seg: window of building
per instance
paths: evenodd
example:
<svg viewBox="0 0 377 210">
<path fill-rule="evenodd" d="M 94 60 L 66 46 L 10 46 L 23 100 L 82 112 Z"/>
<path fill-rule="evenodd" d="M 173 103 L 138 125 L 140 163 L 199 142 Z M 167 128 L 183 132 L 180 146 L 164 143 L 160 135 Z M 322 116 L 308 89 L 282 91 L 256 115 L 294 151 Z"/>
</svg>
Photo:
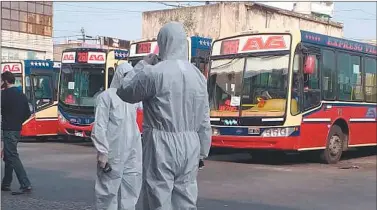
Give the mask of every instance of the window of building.
<svg viewBox="0 0 377 210">
<path fill-rule="evenodd" d="M 28 32 L 27 27 L 27 23 L 23 22 L 20 22 L 20 31 L 23 32 L 27 33 Z"/>
<path fill-rule="evenodd" d="M 11 2 L 9 1 L 5 1 L 1 2 L 2 9 L 3 8 L 11 8 Z"/>
<path fill-rule="evenodd" d="M 52 16 L 44 16 L 44 25 L 51 27 L 52 27 Z"/>
<path fill-rule="evenodd" d="M 336 98 L 336 86 L 337 82 L 335 64 L 335 54 L 333 51 L 327 50 L 323 50 L 322 53 L 322 64 L 323 62 L 322 71 L 322 84 L 323 98 L 329 100 L 335 100 Z"/>
<path fill-rule="evenodd" d="M 20 16 L 19 20 L 23 22 L 27 22 L 28 20 L 28 16 L 26 12 L 20 12 L 19 15 Z"/>
<path fill-rule="evenodd" d="M 15 31 L 19 31 L 19 21 L 11 21 L 11 26 L 10 30 Z"/>
<path fill-rule="evenodd" d="M 48 15 L 52 15 L 52 7 L 47 5 L 44 5 L 44 10 L 43 14 Z"/>
<path fill-rule="evenodd" d="M 43 10 L 44 6 L 41 4 L 36 4 L 36 13 L 41 14 L 43 14 Z"/>
<path fill-rule="evenodd" d="M 35 15 L 36 19 L 36 23 L 38 24 L 42 24 L 41 25 L 44 23 L 43 15 L 37 14 Z"/>
<path fill-rule="evenodd" d="M 10 11 L 9 9 L 2 9 L 2 12 L 1 17 L 5 19 L 10 19 L 10 14 L 11 16 Z"/>
<path fill-rule="evenodd" d="M 2 19 L 2 24 L 1 25 L 3 30 L 10 30 L 10 28 L 11 24 L 9 20 Z"/>
<path fill-rule="evenodd" d="M 28 11 L 27 8 L 27 4 L 28 6 L 27 2 L 20 1 L 19 4 L 19 9 L 22 11 Z"/>
<path fill-rule="evenodd" d="M 43 37 L 44 33 L 43 30 L 44 32 L 44 26 L 40 25 L 35 25 L 36 29 L 36 34 L 38 35 L 42 35 Z"/>
<path fill-rule="evenodd" d="M 352 56 L 346 53 L 338 53 L 337 57 L 338 77 L 338 89 L 339 94 L 338 99 L 345 101 L 358 101 L 363 100 L 362 83 L 361 74 L 360 61 L 360 57 L 356 56 Z"/>
<path fill-rule="evenodd" d="M 376 59 L 370 58 L 366 58 L 364 59 L 365 79 L 365 98 L 367 102 L 377 102 L 377 78 L 377 72 Z"/>
<path fill-rule="evenodd" d="M 19 10 L 19 2 L 17 1 L 11 1 L 11 9 L 18 10 Z"/>
<path fill-rule="evenodd" d="M 28 13 L 28 23 L 36 23 L 36 14 L 30 13 Z"/>
<path fill-rule="evenodd" d="M 35 3 L 33 2 L 29 2 L 27 3 L 28 5 L 28 12 L 36 13 L 34 12 L 36 12 Z"/>
<path fill-rule="evenodd" d="M 36 28 L 34 24 L 32 24 L 28 23 L 28 33 L 30 33 L 35 34 L 36 32 Z"/>
<path fill-rule="evenodd" d="M 18 20 L 20 20 L 19 17 L 19 11 L 17 10 L 11 10 L 11 18 L 9 19 L 14 20 L 20 21 Z"/>
<path fill-rule="evenodd" d="M 52 27 L 46 26 L 44 26 L 44 36 L 52 36 Z"/>
</svg>

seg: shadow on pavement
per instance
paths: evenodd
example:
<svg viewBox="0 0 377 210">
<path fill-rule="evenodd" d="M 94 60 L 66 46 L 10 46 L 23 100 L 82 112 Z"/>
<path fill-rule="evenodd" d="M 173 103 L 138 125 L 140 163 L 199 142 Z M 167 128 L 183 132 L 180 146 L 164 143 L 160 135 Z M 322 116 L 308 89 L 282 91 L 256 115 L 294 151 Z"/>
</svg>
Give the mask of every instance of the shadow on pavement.
<svg viewBox="0 0 377 210">
<path fill-rule="evenodd" d="M 198 210 L 202 209 L 215 210 L 221 210 L 225 209 L 230 210 L 228 209 L 241 210 L 249 210 L 253 209 L 264 210 L 299 210 L 295 208 L 294 208 L 275 206 L 255 203 L 249 202 L 250 203 L 242 202 L 228 201 L 220 200 L 200 199 L 199 198 L 197 208 L 198 206 Z"/>
<path fill-rule="evenodd" d="M 223 149 L 215 148 L 211 150 L 209 160 L 225 162 L 229 162 L 251 164 L 278 165 L 292 165 L 312 163 L 321 163 L 319 159 L 319 152 L 286 153 L 275 151 L 251 151 L 245 150 Z M 341 161 L 353 160 L 353 159 L 369 157 L 377 155 L 377 147 L 364 147 L 366 148 L 351 149 L 343 153 Z"/>
<path fill-rule="evenodd" d="M 33 193 L 26 195 L 11 195 L 11 193 L 2 192 L 1 199 L 2 203 L 1 204 L 3 210 L 48 210 L 52 209 L 57 210 L 86 210 L 93 209 L 94 197 L 94 180 L 88 180 L 68 177 L 70 172 L 46 170 L 31 168 L 27 168 L 28 175 L 32 181 L 33 187 Z M 283 207 L 247 202 L 206 199 L 198 198 L 198 209 L 211 210 L 227 210 L 231 208 L 239 210 L 259 209 L 272 210 L 294 210 L 296 209 Z M 16 178 L 13 181 L 12 189 L 15 190 L 18 188 L 18 182 Z M 142 210 L 139 207 L 138 210 Z"/>
</svg>

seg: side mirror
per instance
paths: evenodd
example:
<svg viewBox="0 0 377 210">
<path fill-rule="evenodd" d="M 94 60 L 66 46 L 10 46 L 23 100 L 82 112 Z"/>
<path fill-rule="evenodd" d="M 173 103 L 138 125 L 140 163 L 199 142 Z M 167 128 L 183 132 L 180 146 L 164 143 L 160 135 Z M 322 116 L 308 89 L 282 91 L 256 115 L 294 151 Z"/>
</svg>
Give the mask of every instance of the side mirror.
<svg viewBox="0 0 377 210">
<path fill-rule="evenodd" d="M 315 56 L 307 56 L 305 60 L 304 67 L 304 74 L 313 74 L 315 69 L 316 61 Z"/>
</svg>

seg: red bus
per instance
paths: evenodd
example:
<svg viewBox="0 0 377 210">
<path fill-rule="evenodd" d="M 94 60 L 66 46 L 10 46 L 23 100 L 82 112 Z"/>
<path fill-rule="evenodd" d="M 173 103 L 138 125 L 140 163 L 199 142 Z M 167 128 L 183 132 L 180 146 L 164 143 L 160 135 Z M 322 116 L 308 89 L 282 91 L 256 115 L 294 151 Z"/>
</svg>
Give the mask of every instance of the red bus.
<svg viewBox="0 0 377 210">
<path fill-rule="evenodd" d="M 240 33 L 234 36 L 222 38 L 214 41 L 212 48 L 209 84 L 209 92 L 211 111 L 211 122 L 213 129 L 212 147 L 266 150 L 291 151 L 318 151 L 322 160 L 330 164 L 338 162 L 343 152 L 352 147 L 376 146 L 377 142 L 376 105 L 377 98 L 376 75 L 376 59 L 377 51 L 376 46 L 305 31 L 295 30 L 269 31 Z"/>
</svg>

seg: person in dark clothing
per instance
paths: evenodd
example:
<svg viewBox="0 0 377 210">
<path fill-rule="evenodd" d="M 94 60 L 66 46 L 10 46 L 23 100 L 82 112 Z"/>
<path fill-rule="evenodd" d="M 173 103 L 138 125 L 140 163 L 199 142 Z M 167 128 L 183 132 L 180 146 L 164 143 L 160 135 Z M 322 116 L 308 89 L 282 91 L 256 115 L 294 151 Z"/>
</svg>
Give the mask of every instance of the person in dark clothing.
<svg viewBox="0 0 377 210">
<path fill-rule="evenodd" d="M 28 102 L 26 96 L 15 87 L 15 76 L 10 72 L 5 72 L 1 74 L 2 84 L 2 88 L 4 88 L 1 93 L 1 104 L 2 126 L 2 139 L 4 146 L 4 155 L 3 159 L 5 163 L 4 175 L 1 186 L 1 191 L 11 191 L 11 185 L 14 169 L 20 184 L 20 193 L 31 192 L 31 185 L 19 156 L 17 149 L 17 145 L 20 138 L 22 125 L 31 115 Z"/>
</svg>

